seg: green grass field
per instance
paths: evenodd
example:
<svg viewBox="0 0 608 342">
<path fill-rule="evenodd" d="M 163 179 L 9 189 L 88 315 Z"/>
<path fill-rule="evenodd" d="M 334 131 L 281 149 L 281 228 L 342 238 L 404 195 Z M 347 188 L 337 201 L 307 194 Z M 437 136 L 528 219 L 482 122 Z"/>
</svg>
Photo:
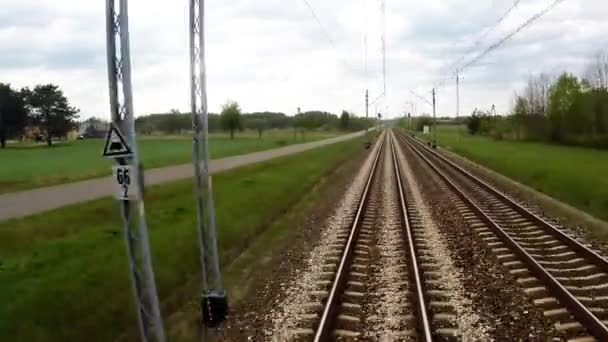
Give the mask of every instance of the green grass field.
<svg viewBox="0 0 608 342">
<path fill-rule="evenodd" d="M 538 143 L 509 141 L 497 141 L 487 137 L 471 136 L 462 128 L 439 126 L 438 133 L 438 142 L 439 146 L 446 148 L 502 174 L 576 207 L 604 220 L 608 220 L 608 151 L 585 148 Z"/>
<path fill-rule="evenodd" d="M 0 222 L 0 329 L 0 341 L 110 341 L 136 325 L 126 261 L 126 254 L 117 204 L 113 199 L 105 198 L 19 219 Z M 222 264 L 229 264 L 269 226 L 291 208 L 331 169 L 354 154 L 363 152 L 361 138 L 217 174 L 213 180 L 216 202 L 219 244 Z M 197 294 L 185 284 L 195 284 L 199 270 L 196 221 L 191 181 L 179 181 L 146 189 L 146 205 L 157 285 L 163 306 L 163 315 L 167 316 Z"/>
<path fill-rule="evenodd" d="M 4 193 L 63 183 L 111 174 L 111 162 L 101 156 L 104 139 L 94 139 L 60 143 L 49 148 L 45 145 L 10 145 L 5 149 L 0 151 L 0 193 Z M 256 132 L 244 132 L 236 135 L 235 139 L 231 140 L 224 134 L 212 134 L 210 140 L 210 154 L 212 158 L 218 158 L 269 149 L 291 144 L 327 138 L 338 134 L 330 132 L 307 132 L 304 141 L 300 135 L 294 140 L 293 131 L 287 130 L 266 132 L 262 139 L 258 139 Z M 189 162 L 192 157 L 192 145 L 190 136 L 174 137 L 153 137 L 139 139 L 138 145 L 140 158 L 146 168 L 151 168 Z"/>
</svg>

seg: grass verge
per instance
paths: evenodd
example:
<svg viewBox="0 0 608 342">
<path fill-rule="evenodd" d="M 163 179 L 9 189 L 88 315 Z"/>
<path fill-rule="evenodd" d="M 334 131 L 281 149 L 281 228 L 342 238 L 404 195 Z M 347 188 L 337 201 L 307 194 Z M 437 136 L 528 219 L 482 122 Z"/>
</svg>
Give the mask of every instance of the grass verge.
<svg viewBox="0 0 608 342">
<path fill-rule="evenodd" d="M 117 207 L 113 200 L 106 198 L 16 220 L 0 222 L 0 318 L 0 340 L 17 341 L 105 341 L 112 340 L 136 324 L 126 263 L 126 254 Z M 228 264 L 259 236 L 274 219 L 285 213 L 328 171 L 361 149 L 361 139 L 357 139 L 221 173 L 214 176 L 219 244 L 223 263 Z M 191 181 L 181 181 L 159 186 L 150 187 L 146 194 L 147 211 L 157 284 L 166 315 L 189 299 L 191 295 L 176 298 L 175 292 L 196 277 L 199 269 L 195 211 Z"/>
<path fill-rule="evenodd" d="M 92 178 L 110 174 L 109 162 L 101 157 L 104 142 L 103 138 L 59 143 L 51 147 L 44 145 L 12 145 L 0 151 L 0 194 L 5 193 Z M 331 132 L 311 132 L 306 134 L 304 140 L 299 134 L 295 140 L 291 130 L 268 131 L 260 140 L 255 134 L 237 134 L 235 139 L 230 139 L 224 135 L 212 134 L 210 140 L 210 153 L 212 158 L 217 158 L 254 152 L 299 143 L 313 141 L 337 135 Z M 192 142 L 189 136 L 174 136 L 170 137 L 146 137 L 139 139 L 138 144 L 140 159 L 147 168 L 152 168 L 183 163 L 190 161 L 192 152 Z"/>
<path fill-rule="evenodd" d="M 454 152 L 541 192 L 558 199 L 603 220 L 608 220 L 608 155 L 608 151 L 577 147 L 573 147 L 539 143 L 510 141 L 498 141 L 487 137 L 471 136 L 453 127 L 438 127 L 438 142 L 439 146 Z"/>
</svg>

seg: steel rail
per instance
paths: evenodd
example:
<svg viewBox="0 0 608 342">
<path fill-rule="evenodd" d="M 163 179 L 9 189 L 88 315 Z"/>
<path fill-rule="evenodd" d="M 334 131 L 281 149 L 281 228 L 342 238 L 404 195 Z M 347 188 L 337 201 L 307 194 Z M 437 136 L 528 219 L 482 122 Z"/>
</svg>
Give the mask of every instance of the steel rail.
<svg viewBox="0 0 608 342">
<path fill-rule="evenodd" d="M 521 215 L 527 218 L 537 225 L 548 230 L 552 234 L 559 240 L 571 247 L 577 252 L 608 274 L 608 260 L 592 250 L 583 245 L 578 241 L 566 234 L 558 228 L 529 210 L 520 204 L 516 202 L 489 184 L 437 152 L 429 149 L 417 140 L 411 139 L 426 149 L 436 157 L 449 165 L 461 174 L 504 202 L 510 207 Z"/>
<path fill-rule="evenodd" d="M 549 289 L 562 305 L 564 305 L 574 316 L 579 321 L 597 338 L 602 341 L 608 341 L 608 328 L 554 277 L 527 252 L 496 222 L 467 196 L 461 188 L 457 185 L 419 150 L 424 149 L 427 153 L 431 153 L 423 144 L 416 142 L 417 147 L 414 147 L 410 140 L 412 139 L 401 136 L 402 141 L 409 145 L 414 152 L 421 157 L 454 192 L 460 198 L 475 212 L 477 213 L 481 220 L 489 226 L 498 236 L 530 269 L 533 274 Z"/>
<path fill-rule="evenodd" d="M 356 215 L 351 225 L 350 233 L 333 283 L 318 326 L 314 338 L 314 342 L 322 342 L 331 340 L 335 324 L 336 316 L 340 303 L 341 295 L 347 282 L 349 267 L 352 261 L 354 248 L 358 237 L 362 220 L 361 219 L 366 208 L 369 197 L 371 185 L 375 175 L 379 159 L 384 147 L 384 138 L 377 149 L 377 153 L 375 158 L 357 209 Z"/>
<path fill-rule="evenodd" d="M 390 142 L 394 168 L 396 176 L 402 216 L 405 241 L 409 256 L 410 273 L 412 274 L 416 288 L 417 308 L 419 320 L 419 325 L 418 329 L 422 332 L 423 340 L 428 342 L 433 341 L 431 330 L 431 325 L 427 308 L 422 279 L 422 273 L 419 268 L 417 253 L 407 208 L 407 202 L 404 194 L 404 190 L 401 178 L 401 171 L 395 150 L 394 137 L 391 131 L 390 138 Z"/>
</svg>

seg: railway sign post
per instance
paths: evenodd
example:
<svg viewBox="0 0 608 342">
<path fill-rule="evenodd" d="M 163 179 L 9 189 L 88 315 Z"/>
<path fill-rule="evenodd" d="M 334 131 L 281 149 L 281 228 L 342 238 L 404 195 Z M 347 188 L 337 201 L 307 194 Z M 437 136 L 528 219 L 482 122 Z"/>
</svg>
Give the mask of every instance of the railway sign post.
<svg viewBox="0 0 608 342">
<path fill-rule="evenodd" d="M 133 102 L 132 97 L 128 23 L 128 0 L 106 0 L 106 19 L 107 57 L 111 120 L 111 124 L 104 150 L 104 156 L 114 159 L 116 164 L 113 169 L 113 181 L 116 187 L 116 194 L 119 201 L 127 250 L 131 280 L 141 337 L 144 342 L 153 341 L 164 342 L 165 338 L 152 265 L 142 192 L 144 184 L 137 153 L 134 124 Z"/>
<path fill-rule="evenodd" d="M 189 0 L 190 42 L 190 100 L 193 119 L 193 161 L 195 184 L 195 194 L 197 206 L 198 229 L 200 249 L 202 284 L 201 313 L 202 318 L 203 338 L 209 333 L 208 328 L 216 327 L 224 320 L 228 309 L 226 293 L 222 286 L 216 237 L 213 194 L 211 178 L 209 174 L 208 130 L 205 53 L 204 18 L 204 0 Z"/>
</svg>

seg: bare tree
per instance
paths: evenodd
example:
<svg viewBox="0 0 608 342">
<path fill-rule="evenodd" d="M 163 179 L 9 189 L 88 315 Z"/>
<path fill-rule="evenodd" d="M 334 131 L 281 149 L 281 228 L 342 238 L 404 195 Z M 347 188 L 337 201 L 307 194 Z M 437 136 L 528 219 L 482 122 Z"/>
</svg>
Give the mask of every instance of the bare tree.
<svg viewBox="0 0 608 342">
<path fill-rule="evenodd" d="M 542 73 L 536 76 L 532 74 L 529 78 L 527 87 L 524 92 L 524 98 L 526 99 L 528 112 L 530 114 L 546 115 L 546 111 L 548 103 L 548 93 L 553 79 L 548 74 Z"/>
<path fill-rule="evenodd" d="M 593 88 L 608 89 L 608 53 L 604 50 L 597 51 L 586 70 L 586 78 L 589 83 Z"/>
</svg>

